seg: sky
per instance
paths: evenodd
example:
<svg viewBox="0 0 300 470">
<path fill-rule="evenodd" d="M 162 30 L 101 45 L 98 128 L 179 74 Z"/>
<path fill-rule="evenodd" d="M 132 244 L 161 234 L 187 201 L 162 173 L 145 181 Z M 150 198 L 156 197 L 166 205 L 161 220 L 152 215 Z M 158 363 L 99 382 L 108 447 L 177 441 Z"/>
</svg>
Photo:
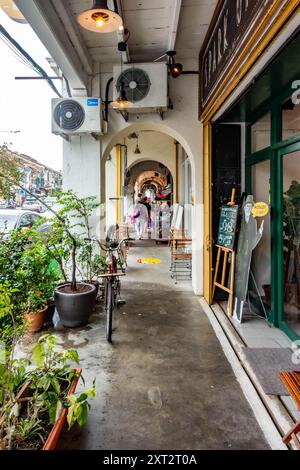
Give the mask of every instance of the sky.
<svg viewBox="0 0 300 470">
<path fill-rule="evenodd" d="M 45 80 L 15 80 L 15 76 L 38 76 L 35 72 L 20 62 L 6 44 L 2 40 L 0 35 L 0 61 L 1 65 L 0 84 L 0 144 L 7 143 L 11 149 L 27 155 L 52 168 L 58 170 L 62 170 L 62 138 L 51 134 L 51 99 L 57 97 Z M 41 42 L 29 25 L 17 23 L 7 17 L 4 12 L 0 9 L 0 23 L 9 33 L 34 59 L 50 76 L 54 75 L 46 60 L 49 55 Z M 59 92 L 61 88 L 60 81 L 54 80 Z M 22 131 L 15 134 L 6 131 Z"/>
</svg>

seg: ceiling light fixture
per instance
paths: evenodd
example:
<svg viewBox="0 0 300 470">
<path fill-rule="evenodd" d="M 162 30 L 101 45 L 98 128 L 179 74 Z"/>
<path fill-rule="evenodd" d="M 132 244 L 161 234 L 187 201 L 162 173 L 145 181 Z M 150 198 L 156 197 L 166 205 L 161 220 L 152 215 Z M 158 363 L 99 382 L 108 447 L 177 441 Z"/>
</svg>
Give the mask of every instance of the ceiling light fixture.
<svg viewBox="0 0 300 470">
<path fill-rule="evenodd" d="M 154 62 L 159 62 L 162 58 L 167 57 L 167 64 L 169 72 L 169 73 L 172 77 L 173 78 L 177 78 L 183 74 L 185 74 L 188 72 L 184 72 L 183 64 L 179 63 L 175 63 L 176 50 L 171 50 L 169 51 L 168 51 L 163 55 L 156 59 Z"/>
<path fill-rule="evenodd" d="M 12 20 L 17 22 L 20 23 L 26 24 L 27 22 L 20 10 L 18 9 L 13 0 L 0 0 L 0 7 Z"/>
<path fill-rule="evenodd" d="M 80 25 L 87 30 L 92 31 L 98 33 L 108 33 L 117 31 L 121 31 L 124 29 L 122 17 L 115 11 L 111 10 L 108 6 L 108 0 L 94 0 L 93 7 L 89 10 L 85 11 L 77 16 L 77 20 Z"/>
<path fill-rule="evenodd" d="M 122 80 L 120 84 L 119 94 L 116 100 L 110 103 L 110 106 L 117 110 L 125 110 L 133 106 L 133 103 L 128 100 L 125 88 L 125 84 Z M 122 51 L 121 53 L 121 74 L 122 76 L 123 68 L 123 56 Z M 121 50 L 120 45 L 120 44 L 124 44 L 125 46 L 125 50 L 127 49 L 127 45 L 124 41 L 124 43 L 120 43 L 119 42 L 118 49 L 120 52 Z"/>
<path fill-rule="evenodd" d="M 170 72 L 172 77 L 175 78 L 179 77 L 183 72 L 183 65 L 179 63 L 177 63 L 170 66 Z"/>
</svg>

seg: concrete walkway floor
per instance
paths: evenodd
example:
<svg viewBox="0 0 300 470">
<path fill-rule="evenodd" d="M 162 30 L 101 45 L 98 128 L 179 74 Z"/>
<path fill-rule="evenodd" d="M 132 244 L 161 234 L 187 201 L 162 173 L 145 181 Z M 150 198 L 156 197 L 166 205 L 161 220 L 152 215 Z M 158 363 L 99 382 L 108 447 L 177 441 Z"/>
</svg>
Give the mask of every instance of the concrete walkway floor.
<svg viewBox="0 0 300 470">
<path fill-rule="evenodd" d="M 116 329 L 113 336 L 113 346 L 105 342 L 105 318 L 103 313 L 94 314 L 90 325 L 82 330 L 68 330 L 58 333 L 59 341 L 62 347 L 74 347 L 78 348 L 88 387 L 95 376 L 97 381 L 97 393 L 87 425 L 82 429 L 76 429 L 64 434 L 60 442 L 60 449 L 104 449 L 108 450 L 143 449 L 171 450 L 232 449 L 270 449 L 247 402 L 206 316 L 202 311 L 197 298 L 192 294 L 189 282 L 175 286 L 168 271 L 168 247 L 142 244 L 131 249 L 127 276 L 122 292 L 126 302 L 116 314 Z M 145 265 L 136 263 L 139 257 L 159 257 L 163 263 L 157 265 Z"/>
</svg>

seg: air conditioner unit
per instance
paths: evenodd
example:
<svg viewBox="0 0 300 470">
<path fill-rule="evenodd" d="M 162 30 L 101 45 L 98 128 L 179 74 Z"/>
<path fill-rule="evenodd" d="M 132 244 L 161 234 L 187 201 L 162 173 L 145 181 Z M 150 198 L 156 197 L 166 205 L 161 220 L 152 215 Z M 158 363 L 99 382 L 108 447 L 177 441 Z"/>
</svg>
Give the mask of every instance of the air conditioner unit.
<svg viewBox="0 0 300 470">
<path fill-rule="evenodd" d="M 114 101 L 118 97 L 122 81 L 124 86 L 128 100 L 134 105 L 126 110 L 135 113 L 146 112 L 150 112 L 156 110 L 167 111 L 168 107 L 168 73 L 166 63 L 139 63 L 137 64 L 125 64 L 121 70 L 121 66 L 114 66 Z"/>
<path fill-rule="evenodd" d="M 52 101 L 52 133 L 59 135 L 69 135 L 92 134 L 103 134 L 103 120 L 101 106 L 101 101 L 99 98 L 85 97 L 76 97 L 78 98 L 54 99 Z"/>
</svg>

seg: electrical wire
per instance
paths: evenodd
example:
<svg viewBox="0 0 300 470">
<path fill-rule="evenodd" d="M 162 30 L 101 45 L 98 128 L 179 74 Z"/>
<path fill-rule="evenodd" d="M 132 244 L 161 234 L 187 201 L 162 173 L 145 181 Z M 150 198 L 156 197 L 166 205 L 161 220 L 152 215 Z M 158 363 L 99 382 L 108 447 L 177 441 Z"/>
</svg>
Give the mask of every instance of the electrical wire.
<svg viewBox="0 0 300 470">
<path fill-rule="evenodd" d="M 24 66 L 26 61 L 28 66 L 32 67 L 34 71 L 45 79 L 48 83 L 57 96 L 61 98 L 62 96 L 56 87 L 53 82 L 45 71 L 22 47 L 6 30 L 0 23 L 0 33 L 1 37 L 6 39 L 10 43 L 11 47 L 11 51 L 13 47 L 19 56 L 21 60 L 24 60 Z"/>
<path fill-rule="evenodd" d="M 8 47 L 15 56 L 16 59 L 23 65 L 29 68 L 32 70 L 36 71 L 32 65 L 27 61 L 23 58 L 23 57 L 12 45 L 9 41 L 6 40 L 6 38 L 0 35 L 0 38 L 4 44 Z"/>
</svg>

